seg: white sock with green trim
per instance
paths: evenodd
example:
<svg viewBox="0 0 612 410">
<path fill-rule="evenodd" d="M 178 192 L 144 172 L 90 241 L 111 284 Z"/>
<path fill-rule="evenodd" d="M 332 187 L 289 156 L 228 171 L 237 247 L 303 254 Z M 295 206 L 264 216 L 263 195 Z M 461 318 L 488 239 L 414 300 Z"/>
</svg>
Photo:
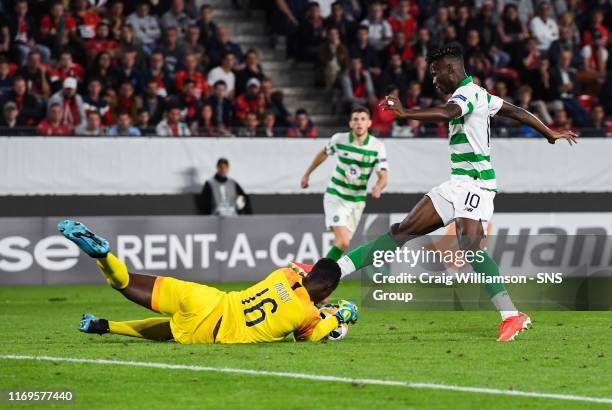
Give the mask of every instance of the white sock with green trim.
<svg viewBox="0 0 612 410">
<path fill-rule="evenodd" d="M 514 305 L 509 295 L 506 291 L 503 291 L 498 293 L 491 298 L 491 301 L 499 312 L 501 316 L 502 321 L 509 317 L 516 316 L 518 315 L 518 311 Z"/>
</svg>

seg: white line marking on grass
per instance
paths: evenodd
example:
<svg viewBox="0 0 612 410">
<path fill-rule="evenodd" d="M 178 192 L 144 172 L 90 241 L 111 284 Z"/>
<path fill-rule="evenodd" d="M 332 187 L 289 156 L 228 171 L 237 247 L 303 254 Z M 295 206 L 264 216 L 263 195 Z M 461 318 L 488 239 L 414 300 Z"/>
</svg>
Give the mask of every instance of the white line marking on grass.
<svg viewBox="0 0 612 410">
<path fill-rule="evenodd" d="M 360 378 L 352 378 L 333 376 L 299 373 L 282 372 L 247 369 L 210 367 L 206 366 L 171 364 L 150 362 L 127 361 L 60 357 L 19 355 L 0 355 L 0 359 L 45 361 L 129 366 L 177 370 L 185 370 L 201 372 L 210 372 L 278 377 L 355 384 L 392 386 L 416 389 L 428 389 L 510 396 L 542 398 L 597 403 L 612 404 L 612 398 L 582 396 L 562 394 L 507 390 L 478 387 L 459 386 L 439 384 Z"/>
</svg>

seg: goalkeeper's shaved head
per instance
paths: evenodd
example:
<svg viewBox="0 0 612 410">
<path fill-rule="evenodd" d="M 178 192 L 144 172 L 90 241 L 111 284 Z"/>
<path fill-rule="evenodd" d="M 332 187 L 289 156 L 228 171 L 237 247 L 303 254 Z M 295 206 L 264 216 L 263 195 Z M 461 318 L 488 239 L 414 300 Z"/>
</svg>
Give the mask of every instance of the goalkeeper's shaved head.
<svg viewBox="0 0 612 410">
<path fill-rule="evenodd" d="M 453 42 L 431 51 L 427 54 L 427 61 L 430 65 L 430 70 L 433 78 L 434 84 L 443 94 L 451 94 L 458 86 L 459 82 L 466 77 L 463 56 L 463 50 L 460 44 Z"/>
<path fill-rule="evenodd" d="M 337 287 L 341 276 L 341 271 L 339 265 L 334 260 L 327 258 L 322 258 L 315 264 L 310 272 L 304 278 L 302 283 L 308 292 L 313 302 L 317 303 L 328 297 Z"/>
</svg>

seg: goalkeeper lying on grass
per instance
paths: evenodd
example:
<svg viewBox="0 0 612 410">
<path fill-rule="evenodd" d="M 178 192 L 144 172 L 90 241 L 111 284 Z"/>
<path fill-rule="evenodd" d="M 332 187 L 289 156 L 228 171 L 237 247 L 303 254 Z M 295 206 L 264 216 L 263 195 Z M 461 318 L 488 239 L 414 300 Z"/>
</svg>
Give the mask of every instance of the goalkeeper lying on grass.
<svg viewBox="0 0 612 410">
<path fill-rule="evenodd" d="M 173 340 L 182 344 L 205 343 L 251 343 L 280 341 L 292 332 L 296 340 L 320 341 L 342 323 L 354 323 L 358 316 L 357 308 L 352 302 L 340 301 L 338 312 L 322 320 L 315 305 L 329 296 L 337 287 L 340 277 L 340 268 L 334 260 L 324 258 L 318 261 L 306 275 L 300 275 L 297 267 L 282 268 L 273 272 L 260 282 L 241 292 L 224 292 L 208 286 L 167 277 L 129 273 L 125 264 L 118 260 L 109 250 L 109 245 L 106 240 L 88 230 L 86 226 L 78 222 L 67 220 L 58 224 L 58 230 L 67 238 L 76 244 L 86 253 L 97 260 L 97 264 L 110 286 L 118 290 L 128 299 L 165 316 L 124 322 L 114 322 L 87 314 L 83 316 L 80 328 L 81 332 L 102 334 L 107 333 L 138 337 L 154 340 Z"/>
</svg>

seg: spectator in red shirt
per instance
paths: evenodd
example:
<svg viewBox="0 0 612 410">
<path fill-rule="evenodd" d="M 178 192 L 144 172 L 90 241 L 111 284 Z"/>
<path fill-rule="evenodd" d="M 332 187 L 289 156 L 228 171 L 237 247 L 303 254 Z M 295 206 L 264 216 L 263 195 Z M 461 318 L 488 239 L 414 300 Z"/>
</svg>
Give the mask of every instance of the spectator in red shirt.
<svg viewBox="0 0 612 410">
<path fill-rule="evenodd" d="M 64 115 L 61 103 L 52 103 L 49 108 L 47 118 L 40 122 L 37 128 L 38 135 L 49 136 L 68 136 L 73 135 L 73 128 L 69 125 L 62 121 Z"/>
<path fill-rule="evenodd" d="M 101 19 L 98 14 L 90 9 L 90 2 L 87 0 L 76 0 L 76 10 L 74 14 L 74 17 L 78 32 L 79 37 L 84 40 L 90 39 L 95 37 L 96 28 Z"/>
<path fill-rule="evenodd" d="M 157 82 L 157 93 L 160 97 L 164 98 L 168 96 L 168 87 L 171 86 L 170 79 L 169 81 L 170 76 L 165 66 L 164 61 L 164 54 L 160 51 L 154 51 L 151 55 L 149 61 L 149 69 L 146 76 L 148 83 L 153 80 Z"/>
<path fill-rule="evenodd" d="M 190 79 L 187 79 L 184 84 L 181 94 L 172 98 L 170 102 L 170 106 L 177 106 L 181 107 L 182 120 L 189 124 L 191 124 L 196 118 L 199 112 L 200 112 L 201 100 L 196 97 L 196 85 L 194 81 Z"/>
<path fill-rule="evenodd" d="M 296 111 L 294 119 L 294 123 L 292 127 L 288 130 L 287 135 L 289 137 L 318 137 L 318 132 L 305 109 L 301 108 Z"/>
<path fill-rule="evenodd" d="M 261 84 L 259 80 L 255 78 L 251 78 L 247 83 L 247 91 L 236 98 L 235 105 L 237 122 L 242 123 L 245 117 L 248 112 L 256 112 L 259 107 L 259 98 L 260 88 Z"/>
<path fill-rule="evenodd" d="M 393 40 L 386 49 L 387 56 L 390 56 L 394 54 L 399 54 L 403 61 L 412 61 L 413 55 L 413 51 L 411 45 L 410 45 L 404 32 L 402 31 L 398 31 L 394 33 Z M 386 58 L 386 62 L 388 62 L 388 58 Z"/>
<path fill-rule="evenodd" d="M 55 93 L 48 101 L 48 107 L 57 102 L 62 105 L 64 117 L 63 122 L 74 128 L 85 122 L 86 120 L 85 110 L 82 98 L 77 92 L 77 79 L 68 76 L 63 83 L 63 89 Z"/>
<path fill-rule="evenodd" d="M 592 21 L 590 27 L 586 30 L 584 30 L 583 39 L 583 43 L 586 45 L 590 45 L 593 41 L 593 33 L 597 32 L 601 33 L 601 36 L 606 42 L 608 39 L 609 32 L 604 23 L 605 17 L 604 11 L 601 9 L 595 9 L 592 13 Z"/>
<path fill-rule="evenodd" d="M 343 100 L 347 106 L 356 105 L 362 105 L 369 106 L 377 103 L 373 82 L 369 72 L 364 70 L 361 58 L 357 57 L 351 60 L 351 68 L 344 74 L 342 78 Z"/>
<path fill-rule="evenodd" d="M 384 137 L 389 136 L 393 123 L 395 120 L 395 115 L 392 111 L 384 110 L 380 109 L 378 103 L 372 111 L 372 129 L 376 131 L 380 136 Z M 380 104 L 386 100 L 386 96 L 391 96 L 399 99 L 399 91 L 398 87 L 394 85 L 391 85 L 386 88 L 385 97 L 381 98 L 379 101 Z"/>
<path fill-rule="evenodd" d="M 122 112 L 130 115 L 130 116 L 134 124 L 137 120 L 138 113 L 142 107 L 142 99 L 134 93 L 134 88 L 129 80 L 125 80 L 121 84 L 117 95 L 112 99 L 110 104 L 112 116 L 116 120 Z"/>
<path fill-rule="evenodd" d="M 180 71 L 176 74 L 175 87 L 178 92 L 182 92 L 184 85 L 187 80 L 193 81 L 195 86 L 195 98 L 200 99 L 208 94 L 208 84 L 205 75 L 197 70 L 198 61 L 195 55 L 190 53 L 184 57 L 183 62 L 185 69 Z"/>
<path fill-rule="evenodd" d="M 422 87 L 420 83 L 416 81 L 411 81 L 408 86 L 407 89 L 404 102 L 406 107 L 413 108 L 426 108 L 431 106 L 432 100 L 431 98 L 423 97 L 422 94 Z"/>
<path fill-rule="evenodd" d="M 110 54 L 114 58 L 119 46 L 117 42 L 114 39 L 110 38 L 110 30 L 108 22 L 103 20 L 96 26 L 96 34 L 94 38 L 87 40 L 86 45 L 86 54 L 89 62 L 93 61 L 99 53 L 103 51 Z"/>
<path fill-rule="evenodd" d="M 14 78 L 12 90 L 5 96 L 2 102 L 3 105 L 10 101 L 15 103 L 19 112 L 18 117 L 18 123 L 30 126 L 34 126 L 39 119 L 43 116 L 41 106 L 35 97 L 27 93 L 27 85 L 25 79 L 19 75 Z"/>
<path fill-rule="evenodd" d="M 412 42 L 414 36 L 417 30 L 417 23 L 410 13 L 410 0 L 400 0 L 392 12 L 388 20 L 393 32 L 401 31 L 406 35 L 408 42 Z"/>
<path fill-rule="evenodd" d="M 553 123 L 548 126 L 555 131 L 566 131 L 571 130 L 577 133 L 577 130 L 574 130 L 572 126 L 572 122 L 564 108 L 562 108 L 555 111 L 553 118 Z"/>
<path fill-rule="evenodd" d="M 76 22 L 72 16 L 66 14 L 63 1 L 59 0 L 55 0 L 51 6 L 50 14 L 43 17 L 40 24 L 40 35 L 42 43 L 56 52 L 68 46 L 71 40 L 71 37 L 76 36 Z"/>
<path fill-rule="evenodd" d="M 83 82 L 84 72 L 83 68 L 80 64 L 74 63 L 70 51 L 64 50 L 60 55 L 58 62 L 55 68 L 50 70 L 50 76 L 51 86 L 55 89 L 59 89 L 64 80 L 68 77 L 76 78 L 79 82 Z"/>
</svg>

